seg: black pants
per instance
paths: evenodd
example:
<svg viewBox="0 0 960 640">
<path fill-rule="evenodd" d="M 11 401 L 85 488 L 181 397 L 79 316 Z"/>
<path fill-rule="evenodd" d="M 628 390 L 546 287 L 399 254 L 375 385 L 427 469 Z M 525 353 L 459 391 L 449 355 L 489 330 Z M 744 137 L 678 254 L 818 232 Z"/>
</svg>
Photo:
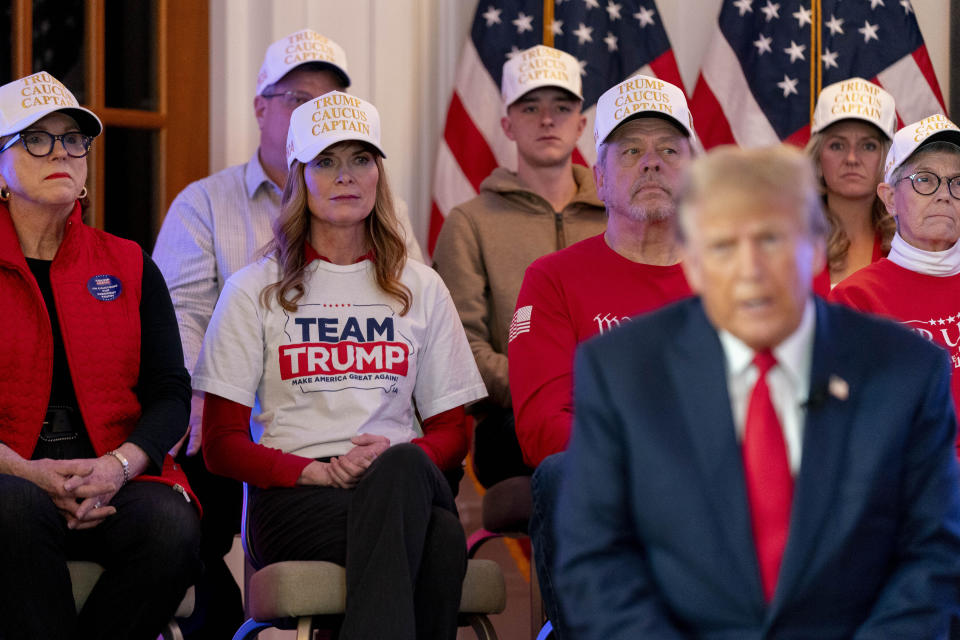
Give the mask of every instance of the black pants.
<svg viewBox="0 0 960 640">
<path fill-rule="evenodd" d="M 200 554 L 203 570 L 195 585 L 196 600 L 193 614 L 181 626 L 187 640 L 230 640 L 244 620 L 244 615 L 240 588 L 226 564 L 224 557 L 230 551 L 236 534 L 240 532 L 242 497 L 241 485 L 238 481 L 211 473 L 206 467 L 202 453 L 186 457 L 184 444 L 177 459 L 187 476 L 191 486 L 203 506 L 204 513 L 201 523 L 201 537 Z"/>
<path fill-rule="evenodd" d="M 489 404 L 482 413 L 477 415 L 477 421 L 474 429 L 473 458 L 475 476 L 484 488 L 489 488 L 501 481 L 516 476 L 530 476 L 534 471 L 524 463 L 522 452 L 515 430 L 515 421 L 512 409 L 500 407 Z"/>
<path fill-rule="evenodd" d="M 388 638 L 392 640 L 453 640 L 456 636 L 456 622 L 466 564 L 465 538 L 447 480 L 419 447 L 410 443 L 391 447 L 377 458 L 354 490 L 325 487 L 300 487 L 252 491 L 249 510 L 251 543 L 256 561 L 262 565 L 285 560 L 319 560 L 335 562 L 346 567 L 347 604 L 340 635 L 341 640 Z"/>
<path fill-rule="evenodd" d="M 154 640 L 173 614 L 198 573 L 200 528 L 195 508 L 169 486 L 154 482 L 133 482 L 120 489 L 111 502 L 118 512 L 90 530 L 68 530 L 65 520 L 46 493 L 29 481 L 10 475 L 0 475 L 0 623 L 4 640 L 117 639 Z M 66 560 L 93 560 L 106 568 L 78 616 L 75 610 Z"/>
</svg>

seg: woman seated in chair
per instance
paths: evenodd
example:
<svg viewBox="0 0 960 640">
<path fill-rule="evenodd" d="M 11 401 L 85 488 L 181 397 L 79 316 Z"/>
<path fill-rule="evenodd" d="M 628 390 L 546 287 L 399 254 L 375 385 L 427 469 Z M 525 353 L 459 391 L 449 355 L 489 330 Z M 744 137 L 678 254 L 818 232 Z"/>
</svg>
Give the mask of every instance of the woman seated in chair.
<svg viewBox="0 0 960 640">
<path fill-rule="evenodd" d="M 193 385 L 206 392 L 203 451 L 210 470 L 251 484 L 247 527 L 255 565 L 291 560 L 326 560 L 346 567 L 347 602 L 340 638 L 454 639 L 466 558 L 464 537 L 449 484 L 441 472 L 459 468 L 469 445 L 462 405 L 486 395 L 454 306 L 435 271 L 406 258 L 382 161 L 378 113 L 372 104 L 341 92 L 331 92 L 300 106 L 292 113 L 287 145 L 289 173 L 273 241 L 262 259 L 235 274 L 226 284 L 208 328 Z M 264 429 L 258 445 L 249 438 L 249 417 L 256 398 L 262 411 L 254 418 Z M 423 420 L 423 436 L 417 437 L 417 413 Z"/>
<path fill-rule="evenodd" d="M 159 270 L 138 245 L 84 225 L 81 204 L 86 195 L 87 153 L 103 126 L 93 113 L 79 106 L 71 92 L 48 73 L 42 72 L 0 86 L 0 334 L 5 338 L 0 353 L 0 637 L 7 639 L 111 638 L 154 639 L 172 616 L 199 569 L 199 517 L 185 478 L 165 453 L 186 431 L 191 393 L 172 304 Z M 73 598 L 67 560 L 94 560 L 106 569 L 78 615 Z M 130 215 L 142 215 L 133 202 Z"/>
</svg>

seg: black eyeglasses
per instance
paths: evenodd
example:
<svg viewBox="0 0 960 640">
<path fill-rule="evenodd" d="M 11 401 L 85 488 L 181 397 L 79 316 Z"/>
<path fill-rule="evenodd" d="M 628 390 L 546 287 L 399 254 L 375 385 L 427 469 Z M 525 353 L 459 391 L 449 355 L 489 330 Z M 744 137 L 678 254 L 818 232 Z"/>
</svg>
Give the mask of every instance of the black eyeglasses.
<svg viewBox="0 0 960 640">
<path fill-rule="evenodd" d="M 262 97 L 267 98 L 281 98 L 282 104 L 287 108 L 292 110 L 300 106 L 313 98 L 313 95 L 298 91 L 284 91 L 286 92 L 267 94 L 261 94 Z"/>
<path fill-rule="evenodd" d="M 0 151 L 2 153 L 14 145 L 17 141 L 21 141 L 27 152 L 36 157 L 44 157 L 52 153 L 56 140 L 60 141 L 68 155 L 75 158 L 82 158 L 88 154 L 93 138 L 78 132 L 70 132 L 58 135 L 40 130 L 24 131 L 17 134 L 6 143 Z"/>
<path fill-rule="evenodd" d="M 940 176 L 932 172 L 926 171 L 920 171 L 908 176 L 901 178 L 901 180 L 907 179 L 911 180 L 913 188 L 918 194 L 925 195 L 931 195 L 937 192 L 940 186 L 942 181 L 946 181 L 948 186 L 948 191 L 953 198 L 960 199 L 960 175 L 949 178 Z"/>
</svg>

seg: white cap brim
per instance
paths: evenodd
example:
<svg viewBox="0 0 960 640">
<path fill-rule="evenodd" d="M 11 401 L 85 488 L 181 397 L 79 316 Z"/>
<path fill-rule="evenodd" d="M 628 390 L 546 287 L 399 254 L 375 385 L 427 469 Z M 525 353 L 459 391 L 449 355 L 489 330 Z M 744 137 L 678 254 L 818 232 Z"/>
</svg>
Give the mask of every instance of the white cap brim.
<svg viewBox="0 0 960 640">
<path fill-rule="evenodd" d="M 817 99 L 811 125 L 811 134 L 816 134 L 839 122 L 852 120 L 865 122 L 874 126 L 890 141 L 895 136 L 897 119 L 895 101 L 892 95 L 878 85 L 859 77 L 853 77 L 824 87 Z"/>
<path fill-rule="evenodd" d="M 50 114 L 61 113 L 70 117 L 76 122 L 81 132 L 92 137 L 98 136 L 103 131 L 103 126 L 99 118 L 91 111 L 81 106 L 76 98 L 65 85 L 45 71 L 40 71 L 0 86 L 0 136 L 12 135 L 23 131 Z"/>
<path fill-rule="evenodd" d="M 576 57 L 564 51 L 543 45 L 536 45 L 514 55 L 503 65 L 501 83 L 501 98 L 505 109 L 509 107 L 531 91 L 542 88 L 556 88 L 569 92 L 575 99 L 583 101 L 582 88 L 581 67 Z"/>
<path fill-rule="evenodd" d="M 36 111 L 0 131 L 0 136 L 16 133 L 24 130 L 41 119 L 52 113 L 63 113 L 75 119 L 82 134 L 94 137 L 99 136 L 103 129 L 102 123 L 92 111 L 82 107 L 62 107 L 60 108 L 51 108 L 48 112 Z"/>
<path fill-rule="evenodd" d="M 363 143 L 368 145 L 378 152 L 382 158 L 386 158 L 386 155 L 380 146 L 365 138 L 361 138 L 345 132 L 343 135 L 333 136 L 328 136 L 323 143 L 314 143 L 306 145 L 288 158 L 288 166 L 295 160 L 303 163 L 307 163 L 314 159 L 317 155 L 338 143 L 347 141 Z"/>
<path fill-rule="evenodd" d="M 909 160 L 916 151 L 935 142 L 948 142 L 960 147 L 960 129 L 942 114 L 935 114 L 922 120 L 905 126 L 896 132 L 884 165 L 884 181 L 889 184 L 895 171 Z"/>
<path fill-rule="evenodd" d="M 349 87 L 351 83 L 349 76 L 343 68 L 331 62 L 316 60 L 309 60 L 279 71 L 271 75 L 266 76 L 260 83 L 257 93 L 257 95 L 261 95 L 267 88 L 278 82 L 285 76 L 292 71 L 307 66 L 312 70 L 327 70 L 331 71 L 337 75 L 345 87 Z"/>
<path fill-rule="evenodd" d="M 288 168 L 295 160 L 306 164 L 330 146 L 343 142 L 352 141 L 367 144 L 385 158 L 385 154 L 380 143 L 380 116 L 374 105 L 358 97 L 338 91 L 331 91 L 296 108 L 291 115 L 286 147 Z"/>
<path fill-rule="evenodd" d="M 680 88 L 664 80 L 655 77 L 635 74 L 604 92 L 597 101 L 594 124 L 594 141 L 597 149 L 608 140 L 611 134 L 623 124 L 639 117 L 656 117 L 677 126 L 680 131 L 687 136 L 694 152 L 699 153 L 702 149 L 694 129 L 692 119 L 684 93 Z"/>
<path fill-rule="evenodd" d="M 293 70 L 308 66 L 319 71 L 328 70 L 333 72 L 345 86 L 350 86 L 350 79 L 347 73 L 347 61 L 345 52 L 340 45 L 326 37 L 310 29 L 301 29 L 274 42 L 267 48 L 262 65 L 257 77 L 256 86 L 256 95 L 262 95 L 265 90 L 280 80 Z"/>
</svg>

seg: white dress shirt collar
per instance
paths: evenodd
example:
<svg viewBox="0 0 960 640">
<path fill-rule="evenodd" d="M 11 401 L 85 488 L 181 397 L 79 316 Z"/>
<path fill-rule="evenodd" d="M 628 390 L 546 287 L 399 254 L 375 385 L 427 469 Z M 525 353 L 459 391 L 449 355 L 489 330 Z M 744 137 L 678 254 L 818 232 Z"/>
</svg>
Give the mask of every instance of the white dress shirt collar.
<svg viewBox="0 0 960 640">
<path fill-rule="evenodd" d="M 792 472 L 796 473 L 799 468 L 802 451 L 803 424 L 805 419 L 805 405 L 809 396 L 816 314 L 814 301 L 810 299 L 806 303 L 800 324 L 796 330 L 772 350 L 778 364 L 768 373 L 768 383 L 774 405 L 783 428 Z M 755 353 L 749 346 L 725 330 L 719 330 L 718 334 L 725 357 L 727 385 L 738 439 L 742 439 L 748 402 L 757 377 L 757 370 L 752 363 Z"/>
</svg>

